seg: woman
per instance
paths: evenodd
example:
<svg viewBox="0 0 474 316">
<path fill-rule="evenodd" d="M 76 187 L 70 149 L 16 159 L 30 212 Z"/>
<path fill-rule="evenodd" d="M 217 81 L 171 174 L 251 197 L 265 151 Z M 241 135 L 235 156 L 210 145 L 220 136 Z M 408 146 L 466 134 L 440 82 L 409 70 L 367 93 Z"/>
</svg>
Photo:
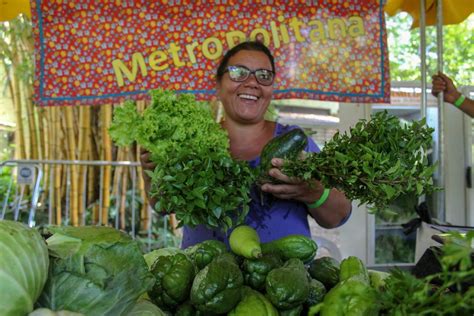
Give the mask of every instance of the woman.
<svg viewBox="0 0 474 316">
<path fill-rule="evenodd" d="M 298 127 L 294 126 L 286 126 L 263 119 L 272 98 L 275 69 L 273 56 L 263 43 L 256 41 L 242 43 L 232 48 L 222 59 L 217 71 L 217 97 L 222 102 L 225 112 L 225 118 L 221 123 L 228 133 L 232 158 L 248 161 L 252 167 L 258 166 L 260 153 L 265 145 L 274 137 Z M 322 227 L 333 228 L 343 224 L 350 214 L 352 204 L 341 191 L 325 189 L 316 179 L 312 185 L 288 177 L 279 170 L 284 162 L 280 159 L 272 159 L 273 167 L 268 173 L 283 184 L 263 184 L 260 189 L 265 192 L 263 202 L 257 188 L 252 188 L 251 194 L 252 199 L 246 223 L 256 229 L 263 243 L 292 234 L 302 234 L 311 237 L 307 214 L 309 213 Z M 195 228 L 184 227 L 182 248 L 184 248 L 208 239 L 227 241 L 227 237 L 222 232 L 209 230 L 202 225 Z M 320 152 L 317 146 L 309 137 L 306 152 Z M 144 156 L 141 161 L 146 161 L 148 157 Z"/>
</svg>

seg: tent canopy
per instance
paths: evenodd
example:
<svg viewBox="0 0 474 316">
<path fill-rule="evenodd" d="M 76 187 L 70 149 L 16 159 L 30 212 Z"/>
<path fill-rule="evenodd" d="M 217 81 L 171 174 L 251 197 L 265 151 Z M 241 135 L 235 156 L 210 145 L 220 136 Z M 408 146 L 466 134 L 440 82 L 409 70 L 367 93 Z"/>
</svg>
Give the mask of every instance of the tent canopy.
<svg viewBox="0 0 474 316">
<path fill-rule="evenodd" d="M 457 24 L 460 23 L 470 16 L 469 15 L 474 12 L 474 0 L 444 0 L 442 4 L 443 8 L 443 25 Z M 406 12 L 412 16 L 413 20 L 412 28 L 419 27 L 420 9 L 420 0 L 387 0 L 384 10 L 390 17 L 400 12 Z M 436 0 L 426 0 L 425 4 L 426 12 L 426 25 L 436 25 Z"/>
<path fill-rule="evenodd" d="M 30 18 L 31 18 L 30 4 L 29 0 L 2 0 L 0 3 L 0 22 L 9 21 L 15 18 L 20 14 L 24 14 Z"/>
</svg>

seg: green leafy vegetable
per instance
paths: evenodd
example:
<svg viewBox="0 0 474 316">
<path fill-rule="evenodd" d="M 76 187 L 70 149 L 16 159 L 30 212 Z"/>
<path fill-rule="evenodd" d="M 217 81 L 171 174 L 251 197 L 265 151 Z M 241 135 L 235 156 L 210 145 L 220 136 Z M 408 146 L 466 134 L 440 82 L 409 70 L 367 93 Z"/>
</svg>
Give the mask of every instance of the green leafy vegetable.
<svg viewBox="0 0 474 316">
<path fill-rule="evenodd" d="M 373 115 L 371 121 L 361 120 L 347 133 L 342 134 L 336 133 L 332 139 L 326 143 L 320 154 L 310 154 L 303 160 L 288 161 L 283 170 L 286 174 L 308 180 L 313 178 L 320 179 L 325 186 L 336 188 L 344 192 L 349 199 L 358 200 L 371 206 L 374 213 L 385 209 L 399 196 L 413 193 L 419 196 L 433 191 L 432 175 L 436 165 L 429 166 L 426 155 L 427 151 L 431 146 L 433 129 L 426 126 L 425 119 L 402 125 L 398 118 L 390 115 L 385 111 Z"/>
<path fill-rule="evenodd" d="M 61 310 L 62 311 L 53 311 L 49 309 L 45 308 L 39 308 L 28 314 L 28 316 L 85 316 L 84 314 Z"/>
<path fill-rule="evenodd" d="M 51 258 L 51 263 L 48 280 L 41 296 L 38 301 L 39 307 L 45 307 L 55 310 L 66 310 L 82 313 L 86 315 L 121 315 L 131 309 L 140 295 L 150 289 L 153 284 L 154 280 L 148 269 L 137 242 L 124 233 L 109 227 L 85 226 L 87 227 L 54 227 L 48 228 L 53 234 L 47 241 Z"/>
<path fill-rule="evenodd" d="M 472 246 L 474 241 L 474 231 L 470 231 L 465 236 L 451 232 L 453 239 L 449 240 L 441 249 L 442 253 L 439 261 L 441 265 L 441 271 L 419 279 L 407 272 L 399 269 L 392 270 L 389 277 L 385 279 L 385 286 L 379 297 L 385 315 L 474 315 L 474 287 L 470 286 L 465 290 L 462 285 L 474 282 L 474 268 L 471 257 L 473 252 Z"/>
<path fill-rule="evenodd" d="M 125 315 L 128 316 L 166 316 L 165 312 L 163 312 L 160 308 L 149 301 L 145 300 L 139 300 L 137 303 L 130 312 Z"/>
<path fill-rule="evenodd" d="M 225 230 L 242 223 L 248 211 L 249 189 L 254 179 L 253 173 L 246 162 L 233 160 L 230 155 L 227 133 L 213 119 L 209 108 L 203 103 L 196 102 L 193 95 L 187 94 L 177 95 L 170 91 L 156 90 L 151 92 L 152 101 L 150 106 L 144 110 L 142 114 L 137 113 L 135 103 L 128 101 L 122 107 L 114 109 L 114 116 L 110 131 L 111 138 L 120 145 L 129 145 L 134 141 L 151 153 L 151 159 L 157 165 L 154 171 L 149 173 L 152 180 L 150 194 L 159 198 L 154 210 L 175 213 L 181 225 L 195 226 L 203 223 L 212 228 L 219 228 Z"/>
<path fill-rule="evenodd" d="M 5 220 L 0 220 L 0 315 L 4 316 L 17 315 L 25 315 L 33 310 L 34 303 L 39 296 L 47 279 L 49 262 L 47 248 L 41 236 L 36 230 L 32 229 L 21 223 Z"/>
</svg>

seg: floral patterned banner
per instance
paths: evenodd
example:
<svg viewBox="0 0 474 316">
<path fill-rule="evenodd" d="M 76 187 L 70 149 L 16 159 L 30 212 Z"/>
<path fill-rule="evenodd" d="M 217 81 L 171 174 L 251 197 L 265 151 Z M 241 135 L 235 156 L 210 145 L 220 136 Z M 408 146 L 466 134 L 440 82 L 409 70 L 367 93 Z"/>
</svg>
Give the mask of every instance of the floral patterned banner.
<svg viewBox="0 0 474 316">
<path fill-rule="evenodd" d="M 36 52 L 35 97 L 37 105 L 92 105 L 116 102 L 131 98 L 140 99 L 148 98 L 147 90 L 161 88 L 196 94 L 198 99 L 209 100 L 215 96 L 215 70 L 220 59 L 226 51 L 240 41 L 261 37 L 274 54 L 276 62 L 275 99 L 306 98 L 341 102 L 388 103 L 390 90 L 383 0 L 343 0 L 295 1 L 281 0 L 241 1 L 219 0 L 212 1 L 168 0 L 155 1 L 129 0 L 74 1 L 70 0 L 31 0 Z"/>
</svg>

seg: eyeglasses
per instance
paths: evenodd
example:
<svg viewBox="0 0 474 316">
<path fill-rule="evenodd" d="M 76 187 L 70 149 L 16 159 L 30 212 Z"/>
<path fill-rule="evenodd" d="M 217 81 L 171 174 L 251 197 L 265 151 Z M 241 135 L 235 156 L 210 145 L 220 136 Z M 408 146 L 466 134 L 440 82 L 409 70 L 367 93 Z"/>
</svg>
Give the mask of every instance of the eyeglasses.
<svg viewBox="0 0 474 316">
<path fill-rule="evenodd" d="M 270 70 L 265 69 L 261 69 L 251 70 L 244 66 L 240 65 L 231 65 L 233 66 L 228 66 L 224 72 L 229 72 L 229 78 L 233 81 L 238 82 L 242 82 L 248 79 L 251 74 L 254 74 L 256 81 L 260 84 L 265 86 L 269 86 L 273 83 L 274 77 L 274 72 Z"/>
</svg>

